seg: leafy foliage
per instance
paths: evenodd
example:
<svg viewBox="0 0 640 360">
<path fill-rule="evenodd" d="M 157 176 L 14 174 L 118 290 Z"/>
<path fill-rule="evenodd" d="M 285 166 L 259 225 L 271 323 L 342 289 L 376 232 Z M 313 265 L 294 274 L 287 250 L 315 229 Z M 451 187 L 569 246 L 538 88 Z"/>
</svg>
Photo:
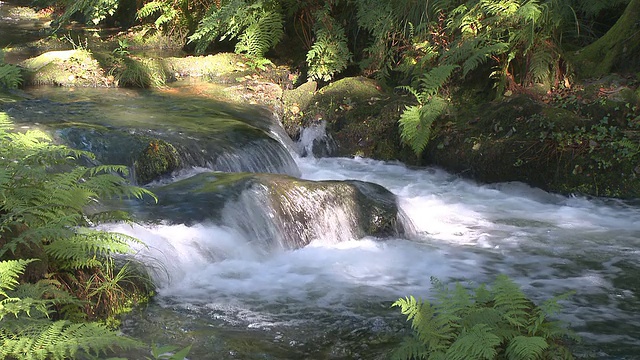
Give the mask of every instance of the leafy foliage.
<svg viewBox="0 0 640 360">
<path fill-rule="evenodd" d="M 20 86 L 22 82 L 22 75 L 19 68 L 13 65 L 4 63 L 3 53 L 0 49 L 0 88 L 14 89 Z"/>
<path fill-rule="evenodd" d="M 155 29 L 162 31 L 167 34 L 174 35 L 182 39 L 184 39 L 195 31 L 198 22 L 212 5 L 221 1 L 213 1 L 203 0 L 199 1 L 177 0 L 153 0 L 144 3 L 138 10 L 136 15 L 139 20 L 152 21 Z"/>
<path fill-rule="evenodd" d="M 468 290 L 458 283 L 452 291 L 437 280 L 433 280 L 436 293 L 436 302 L 432 303 L 411 296 L 399 299 L 392 305 L 398 307 L 411 323 L 414 332 L 412 337 L 406 340 L 394 354 L 394 359 L 498 359 L 574 359 L 562 341 L 572 334 L 555 322 L 549 321 L 548 317 L 559 311 L 558 301 L 566 296 L 558 297 L 546 302 L 543 306 L 537 306 L 528 300 L 516 284 L 504 275 L 499 275 L 490 290 L 483 285 L 473 290 Z"/>
<path fill-rule="evenodd" d="M 418 157 L 426 147 L 431 136 L 432 123 L 446 110 L 448 104 L 446 99 L 436 94 L 458 66 L 456 65 L 444 65 L 434 68 L 423 76 L 419 81 L 419 86 L 417 89 L 410 87 L 403 88 L 413 94 L 418 102 L 418 106 L 407 106 L 401 116 L 399 123 L 401 131 L 401 137 L 404 142 L 409 145 Z"/>
<path fill-rule="evenodd" d="M 189 37 L 189 41 L 195 43 L 197 52 L 204 52 L 213 41 L 237 40 L 236 52 L 245 53 L 252 57 L 262 58 L 267 51 L 278 43 L 284 34 L 282 16 L 277 7 L 277 2 L 267 1 L 235 0 L 230 0 L 219 7 L 215 6 L 210 7 L 208 12 L 200 22 L 196 31 Z"/>
<path fill-rule="evenodd" d="M 13 65 L 9 64 L 4 64 L 0 63 L 0 87 L 12 89 L 17 88 L 22 82 L 22 77 L 19 68 Z"/>
<path fill-rule="evenodd" d="M 140 197 L 151 194 L 146 190 L 128 185 L 120 174 L 126 173 L 126 167 L 103 165 L 89 168 L 77 165 L 75 161 L 80 158 L 94 159 L 92 154 L 52 144 L 47 135 L 39 131 L 11 132 L 13 127 L 5 113 L 0 114 L 0 245 L 0 358 L 60 359 L 74 357 L 78 352 L 100 354 L 115 347 L 126 348 L 140 345 L 135 341 L 118 335 L 103 325 L 81 321 L 86 308 L 93 314 L 96 310 L 94 303 L 110 309 L 104 315 L 113 314 L 115 304 L 103 301 L 124 285 L 123 270 L 114 273 L 113 256 L 129 252 L 132 239 L 123 235 L 97 231 L 92 227 L 103 221 L 130 220 L 124 212 L 100 211 L 100 199 L 114 197 Z M 64 280 L 88 270 L 93 273 L 92 282 L 85 286 L 91 293 L 79 301 L 74 290 Z M 35 273 L 35 282 L 27 282 L 21 278 L 31 265 L 41 262 L 47 263 L 46 273 Z M 120 299 L 131 300 L 125 293 Z"/>
<path fill-rule="evenodd" d="M 434 8 L 439 15 L 438 21 L 429 22 L 426 31 L 419 32 L 413 42 L 415 49 L 419 46 L 426 51 L 415 52 L 414 66 L 406 70 L 409 76 L 428 82 L 426 96 L 433 96 L 433 90 L 443 99 L 448 82 L 433 76 L 432 72 L 444 66 L 460 66 L 461 72 L 454 74 L 457 81 L 463 81 L 477 70 L 487 73 L 486 68 L 492 68 L 490 77 L 493 82 L 498 98 L 507 91 L 512 91 L 523 85 L 542 83 L 549 87 L 568 82 L 569 72 L 560 46 L 561 36 L 568 18 L 572 12 L 566 1 L 510 0 L 475 0 L 461 3 L 442 1 Z M 407 119 L 417 120 L 415 109 L 410 108 L 400 121 L 403 138 L 419 156 L 429 137 L 431 127 L 424 122 L 418 127 L 405 126 Z M 414 80 L 412 93 L 420 95 L 425 84 L 416 85 Z M 417 98 L 419 105 L 425 103 L 424 99 Z"/>
<path fill-rule="evenodd" d="M 346 68 L 351 58 L 351 54 L 347 46 L 347 40 L 344 28 L 339 25 L 328 13 L 328 7 L 321 11 L 316 14 L 319 24 L 315 31 L 316 39 L 311 48 L 307 53 L 306 58 L 307 65 L 309 66 L 308 75 L 309 79 L 328 81 L 332 79 L 335 73 L 338 73 Z"/>
<path fill-rule="evenodd" d="M 81 14 L 89 22 L 96 25 L 104 20 L 108 17 L 113 16 L 117 10 L 120 4 L 120 0 L 82 0 L 78 1 L 72 0 L 66 0 L 62 1 L 66 10 L 59 19 L 59 23 L 63 23 L 68 21 L 76 14 Z"/>
<path fill-rule="evenodd" d="M 23 323 L 16 327 L 6 326 L 0 330 L 0 341 L 3 345 L 0 349 L 0 358 L 12 357 L 16 358 L 43 359 L 62 359 L 75 358 L 80 351 L 97 354 L 105 353 L 116 346 L 124 349 L 141 346 L 134 340 L 119 336 L 104 326 L 98 323 L 74 323 L 64 320 L 53 321 L 37 320 L 28 324 Z"/>
</svg>

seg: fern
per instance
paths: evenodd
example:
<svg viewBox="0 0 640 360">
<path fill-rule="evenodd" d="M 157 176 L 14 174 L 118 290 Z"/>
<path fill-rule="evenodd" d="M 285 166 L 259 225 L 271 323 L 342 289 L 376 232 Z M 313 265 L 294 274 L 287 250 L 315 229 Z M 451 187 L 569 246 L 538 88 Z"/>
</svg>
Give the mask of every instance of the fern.
<svg viewBox="0 0 640 360">
<path fill-rule="evenodd" d="M 37 260 L 35 259 L 20 259 L 17 260 L 0 261 L 0 295 L 7 296 L 5 290 L 13 290 L 18 283 L 19 283 L 17 279 L 19 275 L 23 273 L 27 265 L 32 262 Z"/>
<path fill-rule="evenodd" d="M 62 239 L 47 245 L 44 248 L 47 254 L 61 264 L 61 269 L 67 268 L 71 269 L 88 268 L 100 266 L 103 262 L 103 259 L 118 254 L 124 254 L 131 253 L 130 243 L 140 242 L 134 238 L 122 234 L 110 233 L 83 228 L 79 228 L 74 236 Z"/>
<path fill-rule="evenodd" d="M 155 14 L 168 11 L 167 6 L 169 5 L 165 2 L 157 0 L 145 3 L 137 12 L 136 15 L 139 19 L 144 19 L 150 17 Z"/>
<path fill-rule="evenodd" d="M 494 44 L 488 45 L 473 49 L 470 55 L 464 62 L 462 66 L 463 70 L 462 76 L 466 77 L 468 73 L 478 68 L 482 64 L 486 63 L 488 59 L 495 55 L 503 53 L 508 49 L 508 44 L 506 43 L 499 42 Z"/>
<path fill-rule="evenodd" d="M 93 158 L 93 154 L 52 144 L 48 136 L 40 131 L 11 132 L 13 126 L 6 114 L 0 112 L 0 228 L 2 243 L 0 250 L 0 358 L 58 359 L 74 358 L 82 353 L 101 354 L 115 347 L 126 348 L 139 345 L 135 341 L 119 336 L 102 325 L 94 323 L 73 322 L 69 319 L 82 319 L 79 315 L 87 307 L 95 312 L 91 304 L 95 303 L 112 312 L 116 304 L 113 297 L 116 288 L 120 291 L 118 298 L 128 300 L 132 297 L 122 290 L 127 280 L 123 269 L 117 273 L 113 271 L 113 256 L 130 252 L 130 243 L 137 241 L 127 236 L 98 231 L 90 227 L 101 222 L 128 218 L 120 212 L 99 211 L 101 199 L 109 197 L 123 197 L 152 195 L 147 190 L 130 186 L 120 174 L 126 174 L 126 167 L 108 165 L 85 168 L 74 163 L 80 157 Z M 36 249 L 35 254 L 48 264 L 49 275 L 40 274 L 41 279 L 33 283 L 20 283 L 19 276 L 34 259 L 5 260 L 19 249 Z M 83 291 L 83 302 L 79 301 L 72 287 L 59 280 L 71 278 L 81 269 L 100 275 L 94 277 L 87 291 Z M 50 321 L 53 316 L 57 318 L 68 317 L 64 320 Z"/>
<path fill-rule="evenodd" d="M 401 115 L 399 122 L 401 133 L 401 138 L 404 143 L 408 144 L 417 156 L 420 156 L 426 147 L 431 137 L 432 126 L 435 120 L 445 111 L 447 104 L 446 100 L 438 96 L 434 96 L 421 105 L 415 106 L 407 106 Z"/>
<path fill-rule="evenodd" d="M 94 25 L 97 25 L 108 17 L 113 16 L 116 12 L 121 1 L 116 0 L 84 0 L 74 1 L 68 0 L 63 2 L 65 6 L 64 12 L 58 20 L 61 23 L 65 23 L 69 21 L 75 13 L 81 13 L 86 19 Z"/>
<path fill-rule="evenodd" d="M 493 288 L 494 308 L 499 311 L 508 322 L 513 326 L 519 329 L 526 328 L 529 315 L 529 311 L 532 304 L 531 303 L 517 285 L 506 276 L 504 275 L 499 275 L 496 279 Z"/>
<path fill-rule="evenodd" d="M 544 338 L 540 337 L 528 337 L 520 335 L 515 337 L 509 341 L 509 345 L 506 349 L 505 354 L 509 359 L 517 360 L 534 359 L 541 358 L 543 353 L 548 347 L 548 345 Z"/>
<path fill-rule="evenodd" d="M 450 346 L 445 355 L 447 359 L 454 360 L 463 360 L 480 359 L 491 360 L 496 358 L 497 354 L 496 348 L 503 342 L 501 338 L 492 333 L 492 329 L 487 324 L 477 324 L 469 329 L 463 329 L 456 340 Z"/>
<path fill-rule="evenodd" d="M 5 64 L 0 61 L 0 88 L 14 89 L 18 87 L 22 84 L 22 76 L 20 71 L 18 67 L 10 64 Z"/>
<path fill-rule="evenodd" d="M 24 322 L 20 327 L 18 332 L 13 331 L 11 323 L 8 328 L 0 328 L 0 358 L 10 357 L 21 359 L 25 358 L 42 360 L 49 359 L 64 359 L 75 358 L 83 352 L 96 355 L 105 354 L 115 348 L 128 349 L 141 346 L 135 340 L 118 335 L 101 324 L 95 323 L 73 323 L 65 320 L 53 321 L 37 321 Z"/>
<path fill-rule="evenodd" d="M 557 301 L 567 296 L 566 294 L 548 301 L 541 307 L 537 307 L 527 299 L 519 288 L 507 276 L 499 275 L 490 290 L 483 285 L 471 291 L 457 283 L 453 290 L 436 280 L 432 279 L 435 296 L 435 301 L 431 303 L 410 296 L 397 300 L 392 306 L 400 307 L 401 311 L 411 323 L 414 335 L 405 341 L 393 354 L 393 359 L 445 359 L 450 360 L 485 359 L 489 360 L 506 358 L 513 360 L 536 359 L 574 359 L 568 349 L 563 345 L 562 340 L 572 335 L 557 324 L 547 320 L 546 315 L 559 309 Z M 536 331 L 532 332 L 533 323 Z"/>
<path fill-rule="evenodd" d="M 431 97 L 437 94 L 439 91 L 451 76 L 454 70 L 459 67 L 456 65 L 442 65 L 432 69 L 421 77 L 418 92 L 419 93 L 418 102 L 423 103 Z"/>
<path fill-rule="evenodd" d="M 250 56 L 256 58 L 262 58 L 267 51 L 276 46 L 284 34 L 283 27 L 283 21 L 281 15 L 276 12 L 258 9 L 250 23 L 240 36 L 235 48 L 235 53 L 245 53 Z"/>
<path fill-rule="evenodd" d="M 317 39 L 307 53 L 306 60 L 308 67 L 308 75 L 310 79 L 328 81 L 332 79 L 335 74 L 345 69 L 350 61 L 352 56 L 347 46 L 346 36 L 342 27 L 335 25 L 332 29 L 322 28 L 317 30 L 316 34 Z"/>
<path fill-rule="evenodd" d="M 237 40 L 236 47 L 236 52 L 245 53 L 252 57 L 262 58 L 267 51 L 277 45 L 284 33 L 282 16 L 276 7 L 266 1 L 249 2 L 251 0 L 230 0 L 219 7 L 215 6 L 210 7 L 209 11 L 200 21 L 196 30 L 189 38 L 189 42 L 195 44 L 196 52 L 203 53 L 209 45 L 219 40 Z"/>
</svg>

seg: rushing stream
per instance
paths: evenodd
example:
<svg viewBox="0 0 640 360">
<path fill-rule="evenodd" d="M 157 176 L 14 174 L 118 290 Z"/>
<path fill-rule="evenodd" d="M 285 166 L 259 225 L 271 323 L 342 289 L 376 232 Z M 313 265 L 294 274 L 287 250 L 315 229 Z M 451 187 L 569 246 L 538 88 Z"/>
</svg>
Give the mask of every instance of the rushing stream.
<svg viewBox="0 0 640 360">
<path fill-rule="evenodd" d="M 435 169 L 409 169 L 399 164 L 390 164 L 364 159 L 298 159 L 304 178 L 317 180 L 332 179 L 359 179 L 382 184 L 400 197 L 402 206 L 420 233 L 415 239 L 380 239 L 368 238 L 337 243 L 324 238 L 302 249 L 263 255 L 230 229 L 212 225 L 118 228 L 142 239 L 150 245 L 155 260 L 164 272 L 158 297 L 146 312 L 130 320 L 127 329 L 130 334 L 196 344 L 195 358 L 316 359 L 386 358 L 402 327 L 397 311 L 387 308 L 392 300 L 408 294 L 428 297 L 431 275 L 443 280 L 491 281 L 499 272 L 507 274 L 517 281 L 530 296 L 539 301 L 570 290 L 576 291 L 561 316 L 584 339 L 577 352 L 598 359 L 634 359 L 640 346 L 639 281 L 640 208 L 616 202 L 556 196 L 519 184 L 504 184 L 480 186 Z M 227 254 L 227 260 L 211 262 L 206 254 L 221 251 Z"/>
<path fill-rule="evenodd" d="M 110 229 L 134 235 L 149 245 L 137 254 L 151 268 L 158 286 L 158 295 L 146 308 L 136 310 L 124 320 L 123 331 L 144 341 L 185 346 L 193 343 L 190 359 L 384 359 L 407 332 L 404 318 L 389 305 L 399 297 L 409 295 L 430 297 L 430 277 L 446 281 L 491 282 L 499 272 L 509 275 L 537 302 L 568 291 L 575 291 L 560 315 L 584 340 L 574 348 L 577 354 L 598 359 L 636 359 L 640 357 L 640 206 L 636 203 L 553 195 L 518 183 L 480 185 L 433 168 L 409 168 L 404 165 L 357 158 L 301 158 L 287 145 L 298 169 L 283 171 L 308 180 L 359 180 L 382 185 L 396 195 L 399 207 L 414 228 L 405 237 L 357 238 L 343 219 L 349 218 L 348 210 L 323 211 L 323 202 L 315 202 L 309 211 L 317 216 L 307 220 L 321 227 L 310 244 L 298 249 L 269 249 L 256 245 L 256 240 L 233 225 L 238 209 L 226 204 L 215 218 L 190 224 L 170 222 L 134 226 L 114 225 Z M 143 92 L 132 93 L 112 91 L 49 89 L 32 89 L 33 96 L 53 98 L 56 102 L 35 100 L 6 111 L 23 122 L 34 122 L 25 113 L 45 114 L 47 118 L 67 117 L 69 122 L 106 120 L 107 114 L 113 114 L 112 124 L 155 130 L 167 138 L 185 131 L 164 126 L 172 121 L 167 109 L 178 108 L 183 123 L 192 117 L 199 127 L 208 126 L 201 119 L 216 115 L 183 98 L 160 97 Z M 200 167 L 181 171 L 179 179 L 210 170 Z M 283 141 L 272 127 L 262 127 L 274 140 Z M 303 193 L 292 206 L 310 207 Z M 242 209 L 246 215 L 256 211 L 256 206 Z M 225 110 L 224 117 L 239 116 L 233 111 Z M 154 187 L 176 180 L 166 179 Z"/>
</svg>

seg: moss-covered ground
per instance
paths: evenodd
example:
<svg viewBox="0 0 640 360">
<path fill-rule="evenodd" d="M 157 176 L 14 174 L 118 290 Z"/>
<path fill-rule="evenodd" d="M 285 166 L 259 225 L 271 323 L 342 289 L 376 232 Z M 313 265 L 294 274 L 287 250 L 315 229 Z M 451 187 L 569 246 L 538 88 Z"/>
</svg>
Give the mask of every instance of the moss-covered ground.
<svg viewBox="0 0 640 360">
<path fill-rule="evenodd" d="M 520 181 L 554 192 L 625 198 L 640 198 L 640 100 L 636 92 L 638 81 L 633 78 L 622 78 L 617 76 L 578 86 L 570 90 L 549 93 L 544 95 L 518 94 L 493 102 L 473 104 L 460 104 L 454 107 L 450 113 L 437 122 L 435 134 L 421 162 L 427 164 L 433 164 L 483 182 Z"/>
</svg>

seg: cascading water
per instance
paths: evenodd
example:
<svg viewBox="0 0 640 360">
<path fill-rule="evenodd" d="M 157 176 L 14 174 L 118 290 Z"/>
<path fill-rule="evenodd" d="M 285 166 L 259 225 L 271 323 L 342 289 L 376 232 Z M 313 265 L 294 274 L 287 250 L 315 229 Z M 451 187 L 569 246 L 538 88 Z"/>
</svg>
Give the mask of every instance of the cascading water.
<svg viewBox="0 0 640 360">
<path fill-rule="evenodd" d="M 318 123 L 301 129 L 298 142 L 297 143 L 297 151 L 301 156 L 308 157 L 314 157 L 319 154 L 321 157 L 330 156 L 336 151 L 336 146 L 335 142 L 326 132 L 326 121 L 321 121 Z"/>
<path fill-rule="evenodd" d="M 264 172 L 286 174 L 294 176 L 300 175 L 291 151 L 294 147 L 273 115 L 264 111 L 241 109 L 218 103 L 209 102 L 194 98 L 182 98 L 174 101 L 165 96 L 142 91 L 117 89 L 85 89 L 81 92 L 70 89 L 57 89 L 44 87 L 30 90 L 35 96 L 47 98 L 28 100 L 15 104 L 6 110 L 17 122 L 25 124 L 37 124 L 53 132 L 59 141 L 75 148 L 92 151 L 100 162 L 113 164 L 132 165 L 150 142 L 161 139 L 170 143 L 178 150 L 182 168 L 201 167 L 227 172 Z"/>
<path fill-rule="evenodd" d="M 225 172 L 258 172 L 281 173 L 299 177 L 300 173 L 295 162 L 290 153 L 283 151 L 282 144 L 272 139 L 264 139 L 240 148 L 236 148 L 223 153 L 215 159 L 215 163 L 210 166 L 213 170 Z"/>
<path fill-rule="evenodd" d="M 640 229 L 640 208 L 619 202 L 552 195 L 520 184 L 504 184 L 480 186 L 435 169 L 409 169 L 402 165 L 362 159 L 325 158 L 298 160 L 304 179 L 329 180 L 358 179 L 382 184 L 399 196 L 401 205 L 420 233 L 410 240 L 392 237 L 382 240 L 369 237 L 335 242 L 321 236 L 305 248 L 264 253 L 251 244 L 252 238 L 229 227 L 203 223 L 188 227 L 181 225 L 139 228 L 132 233 L 151 245 L 158 263 L 165 256 L 167 279 L 161 281 L 157 308 L 151 314 L 131 322 L 129 331 L 138 334 L 141 328 L 168 321 L 173 332 L 197 344 L 196 358 L 215 358 L 230 358 L 322 359 L 341 358 L 384 359 L 398 339 L 403 323 L 396 311 L 388 308 L 391 301 L 404 295 L 429 296 L 431 275 L 445 281 L 489 282 L 500 272 L 515 279 L 534 300 L 540 301 L 567 291 L 575 291 L 561 315 L 586 341 L 575 350 L 580 354 L 603 359 L 632 359 L 640 337 L 640 317 L 637 312 L 640 268 L 637 261 Z M 256 342 L 255 346 L 246 344 L 247 337 Z M 148 336 L 165 336 L 159 331 Z M 223 260 L 213 254 L 226 254 Z"/>
<path fill-rule="evenodd" d="M 385 359 L 406 333 L 406 320 L 390 304 L 399 297 L 409 295 L 430 297 L 430 279 L 488 282 L 501 272 L 513 278 L 537 302 L 570 290 L 575 291 L 560 315 L 585 341 L 574 348 L 578 354 L 597 359 L 635 359 L 640 345 L 640 262 L 640 206 L 612 200 L 557 196 L 519 184 L 478 185 L 434 168 L 412 169 L 403 165 L 356 158 L 296 158 L 302 179 L 269 175 L 234 192 L 214 192 L 228 184 L 245 184 L 233 179 L 217 183 L 209 181 L 171 193 L 171 187 L 202 175 L 181 177 L 167 186 L 166 192 L 157 186 L 158 193 L 173 202 L 158 205 L 156 216 L 167 221 L 136 226 L 114 225 L 109 228 L 136 236 L 148 245 L 136 254 L 151 268 L 158 286 L 158 295 L 146 309 L 131 314 L 124 322 L 124 332 L 149 342 L 192 346 L 191 359 Z M 356 221 L 369 207 L 346 205 L 349 201 L 339 201 L 342 191 L 330 196 L 307 188 L 320 180 L 355 180 L 382 185 L 397 197 L 397 203 L 414 228 L 409 237 L 404 231 L 375 233 L 361 230 L 368 226 Z M 149 117 L 158 116 L 152 105 L 143 106 L 147 99 L 133 103 Z M 303 238 L 296 246 L 264 247 L 265 242 L 293 243 Z M 199 173 L 224 178 L 208 169 L 198 169 Z M 215 190 L 209 199 L 202 188 Z M 366 217 L 374 219 L 379 213 L 369 211 Z"/>
</svg>

